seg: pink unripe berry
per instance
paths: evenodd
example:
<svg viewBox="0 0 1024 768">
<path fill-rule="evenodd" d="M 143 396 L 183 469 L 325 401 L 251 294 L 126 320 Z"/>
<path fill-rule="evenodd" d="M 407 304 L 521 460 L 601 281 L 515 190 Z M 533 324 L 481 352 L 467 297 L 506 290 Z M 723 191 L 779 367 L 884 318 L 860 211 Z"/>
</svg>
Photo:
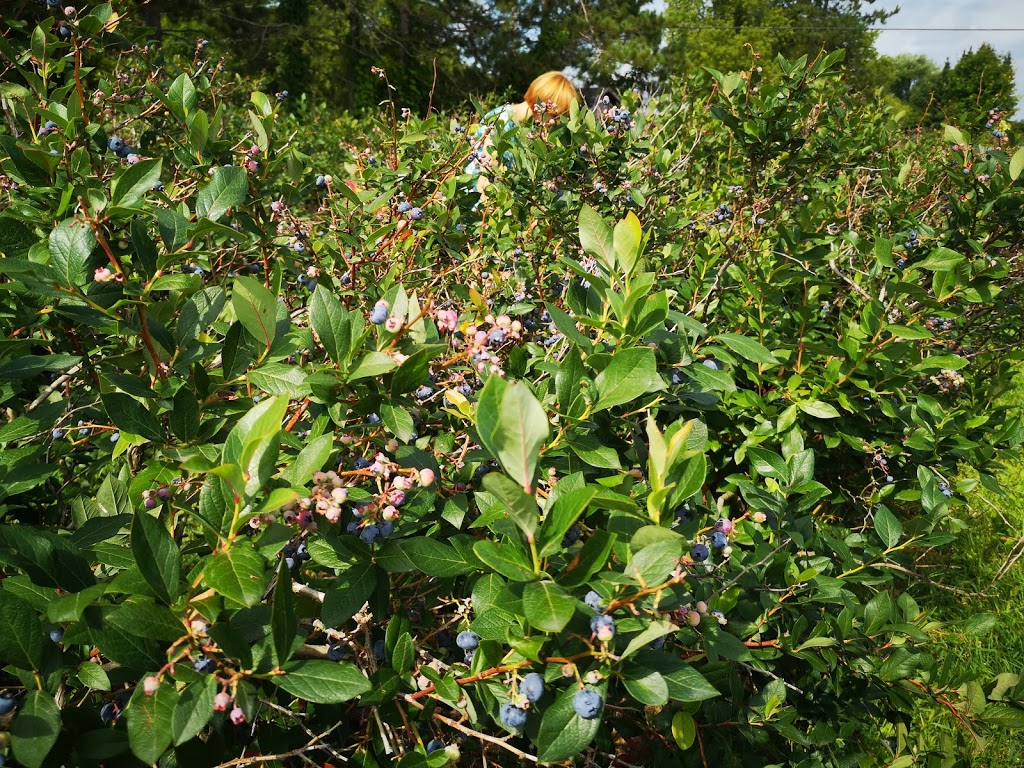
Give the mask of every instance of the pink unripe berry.
<svg viewBox="0 0 1024 768">
<path fill-rule="evenodd" d="M 261 151 L 259 146 L 255 145 L 252 145 L 249 150 L 250 154 L 254 155 L 259 155 Z"/>
<path fill-rule="evenodd" d="M 395 316 L 389 316 L 385 322 L 385 329 L 391 333 L 396 333 L 402 326 L 401 320 Z"/>
<path fill-rule="evenodd" d="M 227 692 L 220 692 L 215 697 L 213 707 L 215 711 L 226 711 L 232 702 L 232 698 Z"/>
<path fill-rule="evenodd" d="M 694 627 L 699 626 L 701 619 L 701 614 L 695 611 L 689 611 L 686 615 L 686 621 L 689 626 Z"/>
<path fill-rule="evenodd" d="M 382 518 L 387 521 L 394 521 L 399 517 L 399 513 L 397 509 L 393 506 L 388 505 L 384 508 L 382 512 Z"/>
<path fill-rule="evenodd" d="M 161 488 L 157 490 L 157 495 L 160 499 L 165 500 L 169 499 L 171 496 L 171 490 L 168 488 Z"/>
<path fill-rule="evenodd" d="M 235 706 L 230 713 L 230 719 L 234 725 L 239 725 L 245 722 L 246 718 L 244 712 L 237 706 Z"/>
<path fill-rule="evenodd" d="M 714 530 L 721 533 L 728 535 L 734 530 L 734 522 L 727 518 L 722 518 L 715 523 Z"/>
<path fill-rule="evenodd" d="M 154 676 L 147 676 L 143 682 L 143 690 L 146 695 L 153 695 L 160 685 L 160 679 Z"/>
<path fill-rule="evenodd" d="M 701 614 L 706 614 L 708 610 L 708 607 L 705 601 L 698 601 L 695 605 L 695 610 Z"/>
<path fill-rule="evenodd" d="M 763 523 L 768 519 L 765 513 L 759 511 L 752 514 L 752 520 L 756 523 L 761 524 Z"/>
<path fill-rule="evenodd" d="M 428 468 L 420 469 L 419 476 L 419 482 L 422 487 L 429 487 L 435 482 L 435 474 L 432 469 Z"/>
<path fill-rule="evenodd" d="M 413 484 L 409 478 L 399 475 L 392 480 L 392 485 L 395 490 L 405 491 L 411 489 Z"/>
<path fill-rule="evenodd" d="M 339 504 L 344 503 L 347 499 L 348 492 L 346 488 L 337 487 L 332 489 L 331 496 L 334 501 Z"/>
<path fill-rule="evenodd" d="M 151 497 L 144 499 L 144 506 L 148 509 L 152 509 L 158 506 L 159 502 L 157 498 Z"/>
</svg>

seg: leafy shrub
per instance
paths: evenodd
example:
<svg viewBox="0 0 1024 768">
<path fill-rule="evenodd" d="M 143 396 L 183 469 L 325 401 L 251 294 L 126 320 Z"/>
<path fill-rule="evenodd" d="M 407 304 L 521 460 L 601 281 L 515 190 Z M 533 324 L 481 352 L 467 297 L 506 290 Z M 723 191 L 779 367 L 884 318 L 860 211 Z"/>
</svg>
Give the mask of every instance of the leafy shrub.
<svg viewBox="0 0 1024 768">
<path fill-rule="evenodd" d="M 917 559 L 956 537 L 961 494 L 991 479 L 1001 457 L 1021 442 L 1020 423 L 997 406 L 1019 333 L 1021 155 L 982 146 L 951 126 L 944 139 L 905 134 L 887 110 L 848 101 L 833 57 L 713 77 L 642 109 L 633 103 L 495 137 L 484 199 L 464 170 L 482 143 L 465 119 L 385 115 L 335 168 L 305 164 L 334 152 L 330 125 L 311 144 L 282 121 L 277 97 L 256 92 L 241 105 L 210 70 L 178 71 L 132 41 L 130 25 L 104 4 L 84 14 L 14 23 L 4 40 L 6 133 L 0 136 L 3 347 L 0 353 L 3 524 L 0 533 L 3 677 L 14 758 L 26 766 L 330 761 L 406 765 L 567 760 L 616 756 L 630 764 L 883 764 L 902 752 L 912 708 L 933 703 L 974 727 L 1020 725 L 1020 686 L 964 686 L 989 698 L 958 709 L 962 682 L 929 653 L 930 624 Z"/>
</svg>

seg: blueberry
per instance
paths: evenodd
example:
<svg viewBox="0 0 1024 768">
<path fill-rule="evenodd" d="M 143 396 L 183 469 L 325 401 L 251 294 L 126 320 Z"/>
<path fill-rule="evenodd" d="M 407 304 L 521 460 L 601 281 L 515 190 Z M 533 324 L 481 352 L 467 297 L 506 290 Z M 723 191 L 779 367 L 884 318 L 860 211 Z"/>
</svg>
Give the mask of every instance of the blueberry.
<svg viewBox="0 0 1024 768">
<path fill-rule="evenodd" d="M 418 207 L 414 207 L 409 210 L 409 218 L 415 221 L 421 220 L 424 215 L 422 208 Z"/>
<path fill-rule="evenodd" d="M 108 149 L 116 153 L 120 151 L 125 145 L 123 141 L 118 137 L 114 136 L 109 139 L 107 145 Z"/>
<path fill-rule="evenodd" d="M 324 175 L 318 175 L 315 180 L 315 185 L 320 188 L 325 188 L 327 185 L 326 179 Z"/>
<path fill-rule="evenodd" d="M 403 200 L 399 203 L 397 207 L 397 211 L 400 215 L 408 212 L 412 209 L 412 205 L 408 202 Z"/>
<path fill-rule="evenodd" d="M 342 661 L 348 654 L 348 648 L 343 644 L 337 643 L 331 645 L 328 649 L 326 655 L 328 660 L 333 661 Z"/>
<path fill-rule="evenodd" d="M 16 700 L 12 694 L 5 694 L 0 697 L 0 717 L 9 713 L 16 707 Z"/>
<path fill-rule="evenodd" d="M 369 524 L 371 525 L 364 526 L 359 535 L 362 541 L 367 544 L 372 544 L 381 536 L 380 528 L 374 524 Z"/>
<path fill-rule="evenodd" d="M 101 720 L 105 723 L 110 723 L 116 721 L 120 713 L 118 706 L 113 701 L 105 703 L 99 712 Z"/>
<path fill-rule="evenodd" d="M 464 661 L 466 665 L 471 665 L 475 654 L 475 650 L 469 650 L 464 652 Z"/>
<path fill-rule="evenodd" d="M 354 462 L 354 469 L 359 470 L 366 470 L 371 466 L 371 462 L 367 459 L 363 457 L 357 457 Z"/>
<path fill-rule="evenodd" d="M 434 391 L 428 386 L 422 386 L 415 391 L 416 398 L 421 399 L 427 399 Z"/>
<path fill-rule="evenodd" d="M 507 727 L 511 729 L 516 729 L 520 728 L 525 724 L 527 717 L 527 710 L 514 706 L 511 702 L 507 702 L 500 708 L 500 718 L 502 723 Z"/>
<path fill-rule="evenodd" d="M 442 741 L 438 739 L 431 739 L 426 745 L 425 749 L 428 754 L 437 751 L 445 749 L 446 745 Z"/>
<path fill-rule="evenodd" d="M 728 537 L 723 533 L 716 531 L 712 534 L 711 541 L 711 546 L 715 549 L 722 549 L 728 545 Z"/>
<path fill-rule="evenodd" d="M 58 440 L 62 439 L 65 434 L 64 430 L 58 428 L 52 431 L 52 435 L 53 439 Z"/>
<path fill-rule="evenodd" d="M 290 570 L 294 570 L 296 568 L 297 562 L 294 557 L 285 557 L 285 563 L 286 567 Z"/>
<path fill-rule="evenodd" d="M 581 528 L 578 523 L 574 523 L 569 529 L 564 536 L 561 543 L 562 548 L 567 548 L 573 545 L 577 541 L 579 540 L 581 533 Z"/>
<path fill-rule="evenodd" d="M 54 8 L 61 7 L 62 3 L 62 0 L 46 0 L 47 7 Z"/>
<path fill-rule="evenodd" d="M 47 132 L 54 131 L 58 129 L 58 125 L 53 121 L 47 121 L 44 125 L 43 130 Z"/>
<path fill-rule="evenodd" d="M 702 361 L 702 365 L 712 370 L 721 370 L 722 368 L 721 363 L 713 358 L 709 358 Z"/>
<path fill-rule="evenodd" d="M 375 413 L 371 413 L 367 418 L 367 423 L 371 425 L 377 425 L 381 423 L 381 419 L 379 415 Z"/>
<path fill-rule="evenodd" d="M 506 334 L 504 330 L 499 328 L 491 331 L 488 337 L 489 343 L 494 344 L 502 344 L 505 340 Z"/>
<path fill-rule="evenodd" d="M 663 635 L 657 638 L 650 643 L 648 647 L 653 650 L 658 650 L 664 647 L 666 640 L 666 636 Z"/>
<path fill-rule="evenodd" d="M 474 470 L 474 476 L 478 479 L 484 477 L 492 471 L 492 467 L 487 464 L 481 464 Z"/>
<path fill-rule="evenodd" d="M 678 507 L 675 511 L 675 518 L 678 524 L 685 524 L 691 522 L 691 511 L 688 505 L 685 504 Z"/>
<path fill-rule="evenodd" d="M 594 688 L 584 688 L 576 693 L 573 699 L 573 708 L 577 715 L 584 719 L 593 719 L 599 716 L 603 706 L 603 702 L 600 694 Z"/>
<path fill-rule="evenodd" d="M 132 148 L 126 144 L 122 142 L 120 147 L 114 150 L 116 155 L 121 158 L 128 158 L 129 155 L 133 154 Z"/>
<path fill-rule="evenodd" d="M 162 181 L 158 181 L 153 187 L 152 190 L 159 193 L 165 191 L 165 186 Z"/>
<path fill-rule="evenodd" d="M 614 619 L 610 616 L 599 614 L 591 618 L 590 627 L 593 634 L 597 635 L 599 640 L 608 640 L 615 635 L 615 628 Z"/>
<path fill-rule="evenodd" d="M 49 637 L 53 643 L 61 643 L 64 635 L 64 631 L 63 627 L 58 626 L 50 629 L 48 633 Z"/>
<path fill-rule="evenodd" d="M 216 663 L 212 658 L 201 656 L 194 661 L 193 665 L 194 671 L 205 674 L 212 673 L 216 668 Z"/>
<path fill-rule="evenodd" d="M 385 520 L 378 523 L 379 534 L 381 538 L 388 538 L 394 533 L 394 522 Z"/>
<path fill-rule="evenodd" d="M 478 634 L 469 630 L 464 630 L 459 633 L 456 639 L 456 644 L 460 649 L 468 651 L 473 650 L 478 647 L 480 639 Z"/>
<path fill-rule="evenodd" d="M 601 613 L 603 611 L 604 607 L 601 596 L 595 591 L 591 590 L 587 594 L 584 599 L 585 604 L 597 613 Z"/>
<path fill-rule="evenodd" d="M 304 252 L 306 248 L 305 244 L 301 241 L 296 241 L 292 247 L 295 252 L 300 253 Z"/>
<path fill-rule="evenodd" d="M 378 302 L 374 307 L 369 316 L 369 321 L 373 324 L 380 325 L 386 322 L 388 315 L 388 306 L 382 302 Z"/>
<path fill-rule="evenodd" d="M 543 676 L 537 672 L 533 672 L 526 674 L 519 685 L 519 690 L 526 698 L 529 702 L 534 703 L 538 701 L 542 696 L 544 691 L 545 683 Z"/>
<path fill-rule="evenodd" d="M 307 546 L 305 542 L 299 544 L 295 551 L 295 558 L 300 561 L 305 561 L 310 559 Z"/>
<path fill-rule="evenodd" d="M 693 544 L 691 551 L 691 558 L 696 562 L 701 562 L 707 559 L 710 553 L 708 547 L 702 543 Z"/>
<path fill-rule="evenodd" d="M 375 658 L 379 661 L 385 660 L 386 652 L 385 643 L 383 639 L 378 639 L 373 643 L 372 652 Z"/>
</svg>

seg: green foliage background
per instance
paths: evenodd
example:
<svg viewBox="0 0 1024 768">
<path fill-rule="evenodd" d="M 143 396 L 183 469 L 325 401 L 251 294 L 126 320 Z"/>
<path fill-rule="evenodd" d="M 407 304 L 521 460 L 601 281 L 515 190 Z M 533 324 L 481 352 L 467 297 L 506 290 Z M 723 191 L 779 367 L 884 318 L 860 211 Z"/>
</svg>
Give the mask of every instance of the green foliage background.
<svg viewBox="0 0 1024 768">
<path fill-rule="evenodd" d="M 979 740 L 1024 725 L 1024 688 L 1015 669 L 963 663 L 941 644 L 951 632 L 982 638 L 1000 620 L 972 603 L 943 624 L 929 565 L 976 531 L 967 498 L 1001 492 L 996 476 L 1024 436 L 1007 396 L 1019 350 L 1023 154 L 1011 133 L 996 143 L 984 116 L 935 132 L 907 129 L 895 108 L 864 100 L 841 79 L 841 53 L 699 75 L 656 98 L 493 133 L 485 198 L 465 167 L 484 147 L 471 114 L 415 116 L 390 99 L 369 118 L 285 110 L 290 97 L 254 89 L 210 61 L 202 45 L 191 59 L 168 55 L 109 4 L 60 19 L 40 6 L 0 38 L 5 122 L 0 138 L 0 390 L 1 615 L 3 746 L 21 765 L 246 765 L 258 750 L 271 764 L 294 765 L 302 755 L 374 766 L 625 760 L 646 765 L 970 765 Z M 599 693 L 604 707 L 593 719 L 576 714 L 572 701 L 584 687 Z M 528 670 L 545 676 L 545 695 L 527 703 L 518 686 Z M 528 712 L 524 728 L 506 727 L 499 713 L 509 703 Z M 460 630 L 480 636 L 471 657 L 453 644 Z M 597 612 L 614 621 L 614 635 L 595 632 Z"/>
</svg>

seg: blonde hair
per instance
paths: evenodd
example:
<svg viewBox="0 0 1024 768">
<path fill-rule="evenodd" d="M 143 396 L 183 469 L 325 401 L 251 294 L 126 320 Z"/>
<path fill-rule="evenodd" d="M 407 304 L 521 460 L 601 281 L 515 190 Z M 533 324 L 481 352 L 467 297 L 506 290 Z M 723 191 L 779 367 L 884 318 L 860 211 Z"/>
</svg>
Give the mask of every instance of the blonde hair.
<svg viewBox="0 0 1024 768">
<path fill-rule="evenodd" d="M 549 117 L 568 113 L 573 102 L 578 102 L 579 98 L 578 92 L 570 80 L 560 72 L 552 71 L 539 76 L 531 83 L 526 92 L 524 99 L 530 109 L 530 117 L 532 118 L 535 105 L 542 103 L 546 104 L 548 108 L 547 113 Z"/>
</svg>

